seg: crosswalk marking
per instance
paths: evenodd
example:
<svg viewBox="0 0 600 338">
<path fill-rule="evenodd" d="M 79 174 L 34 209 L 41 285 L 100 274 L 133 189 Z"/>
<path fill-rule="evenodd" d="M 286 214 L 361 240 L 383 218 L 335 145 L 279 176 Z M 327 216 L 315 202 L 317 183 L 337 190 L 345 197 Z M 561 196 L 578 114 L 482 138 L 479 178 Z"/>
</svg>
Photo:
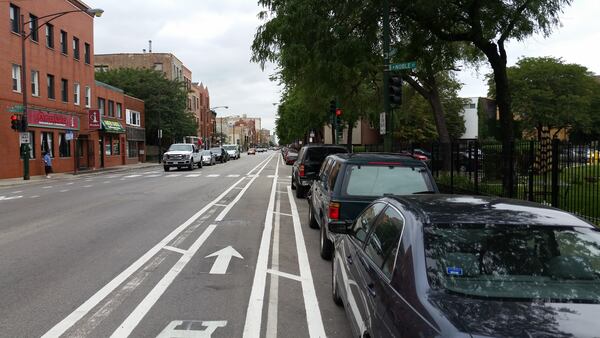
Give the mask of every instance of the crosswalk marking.
<svg viewBox="0 0 600 338">
<path fill-rule="evenodd" d="M 239 174 L 231 174 L 226 176 L 229 177 L 236 178 L 240 176 Z"/>
<path fill-rule="evenodd" d="M 209 178 L 218 177 L 221 175 L 217 174 L 209 174 L 211 175 L 207 175 L 206 177 L 211 177 Z"/>
<path fill-rule="evenodd" d="M 184 177 L 198 177 L 201 175 L 199 174 L 189 174 Z"/>
</svg>

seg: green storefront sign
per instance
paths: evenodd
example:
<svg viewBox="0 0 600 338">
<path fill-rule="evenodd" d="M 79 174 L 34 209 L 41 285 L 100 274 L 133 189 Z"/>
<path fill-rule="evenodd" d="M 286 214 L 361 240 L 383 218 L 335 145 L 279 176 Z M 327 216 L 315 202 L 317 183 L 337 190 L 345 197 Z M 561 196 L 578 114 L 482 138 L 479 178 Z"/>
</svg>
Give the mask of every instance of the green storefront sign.
<svg viewBox="0 0 600 338">
<path fill-rule="evenodd" d="M 116 121 L 107 120 L 103 120 L 102 122 L 103 130 L 108 133 L 125 133 L 125 130 L 120 122 Z"/>
</svg>

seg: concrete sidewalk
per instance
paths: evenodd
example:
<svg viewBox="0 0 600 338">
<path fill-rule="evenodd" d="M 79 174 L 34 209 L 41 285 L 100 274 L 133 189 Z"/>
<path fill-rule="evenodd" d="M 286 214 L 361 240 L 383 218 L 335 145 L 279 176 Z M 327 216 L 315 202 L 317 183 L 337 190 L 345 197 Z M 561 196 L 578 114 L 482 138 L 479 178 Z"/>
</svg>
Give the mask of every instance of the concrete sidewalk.
<svg viewBox="0 0 600 338">
<path fill-rule="evenodd" d="M 0 187 L 7 187 L 38 183 L 43 182 L 67 180 L 75 178 L 79 176 L 85 176 L 96 175 L 108 172 L 120 172 L 146 168 L 157 169 L 162 169 L 162 165 L 155 163 L 147 163 L 142 163 L 117 166 L 92 170 L 78 171 L 76 174 L 72 172 L 51 174 L 50 180 L 43 175 L 35 176 L 31 176 L 29 180 L 25 180 L 21 177 L 17 178 L 4 179 L 0 179 Z"/>
</svg>

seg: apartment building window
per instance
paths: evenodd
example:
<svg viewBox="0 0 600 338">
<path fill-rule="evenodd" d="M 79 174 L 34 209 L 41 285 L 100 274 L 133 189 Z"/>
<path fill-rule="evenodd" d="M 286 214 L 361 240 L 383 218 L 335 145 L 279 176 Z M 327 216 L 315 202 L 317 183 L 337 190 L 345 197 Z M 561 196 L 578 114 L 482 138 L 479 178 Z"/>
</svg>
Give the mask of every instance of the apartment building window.
<svg viewBox="0 0 600 338">
<path fill-rule="evenodd" d="M 41 132 L 41 144 L 40 142 L 41 148 L 41 153 L 48 152 L 52 158 L 53 156 L 54 158 L 53 145 L 53 133 L 51 132 Z"/>
<path fill-rule="evenodd" d="M 126 109 L 126 122 L 128 125 L 139 126 L 137 127 L 141 126 L 140 116 L 140 112 L 139 112 L 132 110 Z"/>
<path fill-rule="evenodd" d="M 108 116 L 113 117 L 114 117 L 114 101 L 110 100 L 108 100 Z"/>
<path fill-rule="evenodd" d="M 20 9 L 17 5 L 10 4 L 10 26 L 12 31 L 16 33 L 20 32 L 19 22 L 20 18 Z"/>
<path fill-rule="evenodd" d="M 34 159 L 35 157 L 35 143 L 34 132 L 28 132 L 29 134 L 29 138 L 30 142 L 29 147 L 30 145 L 30 159 Z M 20 146 L 22 145 L 21 138 L 19 138 L 20 140 Z M 21 159 L 23 159 L 23 154 L 21 154 Z"/>
<path fill-rule="evenodd" d="M 36 97 L 39 96 L 39 72 L 34 70 L 32 70 L 31 73 L 31 95 Z"/>
<path fill-rule="evenodd" d="M 60 38 L 61 52 L 64 54 L 68 54 L 67 39 L 67 32 L 66 32 L 62 30 L 60 32 Z"/>
<path fill-rule="evenodd" d="M 47 88 L 48 98 L 51 99 L 55 99 L 55 79 L 54 75 L 50 74 L 47 74 Z"/>
<path fill-rule="evenodd" d="M 39 41 L 38 24 L 38 17 L 32 14 L 30 14 L 29 17 L 30 22 L 29 24 L 29 28 L 31 33 L 30 38 L 34 41 L 38 42 Z"/>
<path fill-rule="evenodd" d="M 79 105 L 80 103 L 80 84 L 78 83 L 74 83 L 73 92 L 74 98 L 73 96 L 73 101 L 75 105 Z"/>
<path fill-rule="evenodd" d="M 46 34 L 46 46 L 49 48 L 54 48 L 54 26 L 51 24 L 47 23 L 45 28 Z"/>
<path fill-rule="evenodd" d="M 68 102 L 68 80 L 66 79 L 61 79 L 61 98 L 63 102 Z"/>
<path fill-rule="evenodd" d="M 86 43 L 84 43 L 84 60 L 86 64 L 90 64 L 91 62 L 91 58 L 90 54 L 91 52 L 91 48 L 90 44 Z"/>
<path fill-rule="evenodd" d="M 85 89 L 85 106 L 86 108 L 90 108 L 91 106 L 91 88 L 88 86 L 86 86 Z"/>
<path fill-rule="evenodd" d="M 70 157 L 71 155 L 71 141 L 66 139 L 66 134 L 64 133 L 59 133 L 59 157 Z"/>
<path fill-rule="evenodd" d="M 19 65 L 13 64 L 12 67 L 12 90 L 15 92 L 21 92 L 21 66 Z"/>
<path fill-rule="evenodd" d="M 120 119 L 123 117 L 122 114 L 122 104 L 120 103 L 116 103 L 116 117 Z"/>
<path fill-rule="evenodd" d="M 104 98 L 102 98 L 98 97 L 98 108 L 101 115 L 104 115 L 105 110 L 105 106 L 106 102 Z"/>
<path fill-rule="evenodd" d="M 75 59 L 79 60 L 80 58 L 79 40 L 77 37 L 73 37 L 73 54 Z"/>
</svg>

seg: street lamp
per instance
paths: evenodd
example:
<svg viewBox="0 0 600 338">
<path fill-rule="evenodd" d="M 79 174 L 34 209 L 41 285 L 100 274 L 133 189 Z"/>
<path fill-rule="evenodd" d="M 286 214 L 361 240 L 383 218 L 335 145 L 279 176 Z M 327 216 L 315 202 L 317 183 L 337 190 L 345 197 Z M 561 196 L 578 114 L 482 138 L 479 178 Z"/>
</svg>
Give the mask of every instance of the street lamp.
<svg viewBox="0 0 600 338">
<path fill-rule="evenodd" d="M 224 145 L 223 144 L 223 127 L 222 123 L 223 121 L 223 117 L 221 117 L 220 120 L 220 137 L 219 135 L 220 142 L 220 146 Z M 214 108 L 215 109 L 221 108 L 228 109 L 230 108 L 228 106 L 218 106 L 210 108 L 209 109 L 209 110 L 214 112 Z M 215 113 L 216 115 L 216 112 Z"/>
<path fill-rule="evenodd" d="M 33 33 L 38 31 L 41 27 L 58 18 L 70 13 L 84 12 L 95 17 L 100 17 L 104 11 L 98 8 L 93 9 L 82 9 L 59 12 L 43 16 L 36 19 L 25 22 L 24 15 L 20 15 L 21 29 L 22 68 L 22 77 L 21 87 L 23 98 L 23 108 L 22 127 L 21 131 L 26 133 L 28 126 L 28 122 L 27 107 L 28 103 L 27 90 L 27 82 L 26 53 L 25 43 L 28 37 L 30 37 Z M 29 167 L 29 146 L 25 145 L 24 151 L 22 150 L 24 165 L 24 169 L 23 180 L 30 180 Z M 38 25 L 27 34 L 25 32 L 26 25 L 44 18 L 50 18 L 41 25 Z"/>
</svg>

